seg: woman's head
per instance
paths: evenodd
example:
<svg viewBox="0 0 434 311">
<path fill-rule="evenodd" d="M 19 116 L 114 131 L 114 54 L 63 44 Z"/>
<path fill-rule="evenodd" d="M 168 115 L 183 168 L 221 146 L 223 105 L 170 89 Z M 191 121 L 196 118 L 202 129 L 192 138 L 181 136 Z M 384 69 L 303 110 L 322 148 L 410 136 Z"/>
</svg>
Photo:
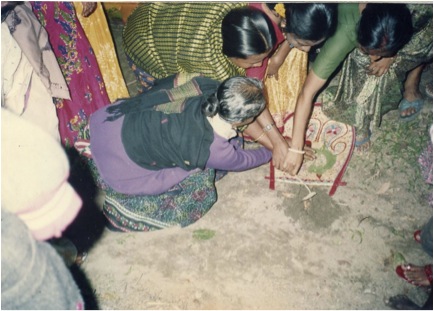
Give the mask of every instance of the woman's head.
<svg viewBox="0 0 434 311">
<path fill-rule="evenodd" d="M 286 38 L 290 45 L 294 47 L 307 52 L 311 47 L 320 43 L 333 34 L 336 28 L 337 22 L 337 4 L 323 3 L 293 3 L 291 4 L 285 4 L 286 28 L 285 26 Z"/>
<path fill-rule="evenodd" d="M 222 52 L 236 65 L 242 68 L 260 67 L 263 60 L 271 51 L 276 43 L 276 37 L 273 26 L 266 14 L 259 10 L 253 8 L 246 7 L 231 10 L 224 18 L 222 22 L 222 37 L 223 43 Z"/>
<path fill-rule="evenodd" d="M 413 33 L 413 29 L 410 11 L 405 4 L 379 3 L 368 3 L 362 13 L 357 29 L 357 39 L 361 49 L 363 51 L 370 55 L 375 55 L 389 57 L 394 55 L 410 40 Z"/>
<path fill-rule="evenodd" d="M 265 107 L 266 103 L 263 92 L 263 85 L 259 80 L 251 78 L 236 76 L 228 79 L 221 83 L 216 92 L 212 95 L 203 103 L 202 110 L 205 115 L 209 117 L 218 116 L 229 123 L 239 125 L 247 121 L 248 123 L 252 122 L 254 118 L 262 112 Z"/>
</svg>

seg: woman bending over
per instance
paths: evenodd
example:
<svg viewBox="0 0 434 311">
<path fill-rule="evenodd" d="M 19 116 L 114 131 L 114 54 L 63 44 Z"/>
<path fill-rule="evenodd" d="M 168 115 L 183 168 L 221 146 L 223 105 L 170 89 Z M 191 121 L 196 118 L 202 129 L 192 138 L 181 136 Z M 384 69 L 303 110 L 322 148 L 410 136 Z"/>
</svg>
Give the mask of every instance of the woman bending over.
<svg viewBox="0 0 434 311">
<path fill-rule="evenodd" d="M 335 34 L 326 41 L 309 72 L 297 102 L 294 120 L 292 148 L 303 149 L 305 132 L 314 98 L 339 66 L 344 61 L 336 93 L 329 99 L 323 97 L 323 111 L 329 118 L 356 126 L 356 146 L 363 148 L 370 142 L 371 127 L 380 125 L 382 116 L 389 111 L 397 108 L 402 95 L 406 96 L 418 80 L 412 76 L 420 71 L 421 66 L 432 58 L 432 6 L 419 4 L 346 3 L 338 5 L 338 26 Z M 303 161 L 303 154 L 290 153 L 285 162 L 292 174 L 297 174 Z M 405 84 L 401 83 L 407 78 Z"/>
<path fill-rule="evenodd" d="M 107 194 L 103 210 L 113 228 L 124 231 L 145 231 L 175 225 L 185 226 L 201 218 L 216 201 L 216 191 L 214 185 L 214 169 L 233 171 L 241 171 L 256 167 L 268 162 L 271 158 L 271 152 L 264 147 L 254 150 L 244 150 L 230 139 L 235 136 L 240 128 L 255 122 L 256 116 L 262 112 L 265 107 L 262 83 L 255 79 L 242 77 L 232 77 L 222 83 L 196 74 L 177 74 L 161 80 L 156 80 L 156 84 L 152 90 L 136 97 L 124 100 L 107 108 L 102 108 L 90 116 L 90 133 L 82 136 L 90 141 L 90 152 L 85 153 L 90 159 L 91 167 L 94 171 L 97 181 Z"/>
</svg>

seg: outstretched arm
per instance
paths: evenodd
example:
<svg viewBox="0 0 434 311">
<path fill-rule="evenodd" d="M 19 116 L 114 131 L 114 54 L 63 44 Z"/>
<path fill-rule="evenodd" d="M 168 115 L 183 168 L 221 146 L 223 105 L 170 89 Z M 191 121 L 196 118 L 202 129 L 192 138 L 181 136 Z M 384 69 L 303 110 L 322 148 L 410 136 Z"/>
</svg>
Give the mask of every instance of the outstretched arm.
<svg viewBox="0 0 434 311">
<path fill-rule="evenodd" d="M 289 147 L 292 147 L 292 142 L 290 138 L 284 138 L 274 124 L 274 121 L 269 111 L 266 108 L 258 117 L 245 131 L 246 134 L 254 139 L 254 141 L 259 143 L 272 152 L 273 167 L 288 172 L 290 171 L 284 168 L 284 162 L 287 157 Z M 315 157 L 313 149 L 305 146 L 305 155 L 308 160 L 313 160 Z"/>
<path fill-rule="evenodd" d="M 245 131 L 245 133 L 251 137 L 256 141 L 261 144 L 272 152 L 272 156 L 273 164 L 276 168 L 282 170 L 283 168 L 283 162 L 287 154 L 289 145 L 276 127 L 273 119 L 267 107 Z"/>
<path fill-rule="evenodd" d="M 281 66 L 285 60 L 291 50 L 291 48 L 288 43 L 285 39 L 280 45 L 278 49 L 269 60 L 267 68 L 267 75 L 271 77 L 271 76 L 275 76 L 275 77 L 278 81 L 278 71 Z"/>
<path fill-rule="evenodd" d="M 325 84 L 327 80 L 321 79 L 311 70 L 307 77 L 302 90 L 298 98 L 295 111 L 292 138 L 292 144 L 291 149 L 302 151 L 304 150 L 305 140 L 305 134 L 313 104 L 314 97 Z M 295 151 L 289 151 L 282 165 L 284 170 L 292 175 L 296 175 L 301 167 L 303 161 L 304 155 Z"/>
</svg>

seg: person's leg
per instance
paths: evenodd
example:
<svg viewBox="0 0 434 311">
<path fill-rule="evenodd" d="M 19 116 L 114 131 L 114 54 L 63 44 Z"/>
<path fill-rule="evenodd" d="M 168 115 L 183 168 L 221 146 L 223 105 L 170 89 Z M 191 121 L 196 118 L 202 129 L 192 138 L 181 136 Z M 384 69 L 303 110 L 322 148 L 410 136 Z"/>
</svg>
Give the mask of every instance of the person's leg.
<svg viewBox="0 0 434 311">
<path fill-rule="evenodd" d="M 432 263 L 424 266 L 418 266 L 411 264 L 403 264 L 396 267 L 396 273 L 402 278 L 411 284 L 416 286 L 423 287 L 427 287 L 432 286 Z"/>
<path fill-rule="evenodd" d="M 420 111 L 423 102 L 422 99 L 422 95 L 419 89 L 419 85 L 421 77 L 425 64 L 421 64 L 410 71 L 407 75 L 404 85 L 404 91 L 403 96 L 404 100 L 402 102 L 402 106 L 400 106 L 400 116 L 403 118 L 409 117 Z"/>
</svg>

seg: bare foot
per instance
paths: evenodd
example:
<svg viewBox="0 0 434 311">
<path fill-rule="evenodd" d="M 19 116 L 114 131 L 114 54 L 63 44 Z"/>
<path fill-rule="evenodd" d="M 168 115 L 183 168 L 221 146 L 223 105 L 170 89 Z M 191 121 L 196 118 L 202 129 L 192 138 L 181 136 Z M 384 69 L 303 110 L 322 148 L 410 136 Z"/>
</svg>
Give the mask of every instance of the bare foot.
<svg viewBox="0 0 434 311">
<path fill-rule="evenodd" d="M 416 286 L 429 287 L 432 283 L 432 265 L 421 266 L 417 266 L 410 264 L 405 264 L 397 267 L 396 271 L 399 276 L 404 279 L 408 282 Z"/>
</svg>

